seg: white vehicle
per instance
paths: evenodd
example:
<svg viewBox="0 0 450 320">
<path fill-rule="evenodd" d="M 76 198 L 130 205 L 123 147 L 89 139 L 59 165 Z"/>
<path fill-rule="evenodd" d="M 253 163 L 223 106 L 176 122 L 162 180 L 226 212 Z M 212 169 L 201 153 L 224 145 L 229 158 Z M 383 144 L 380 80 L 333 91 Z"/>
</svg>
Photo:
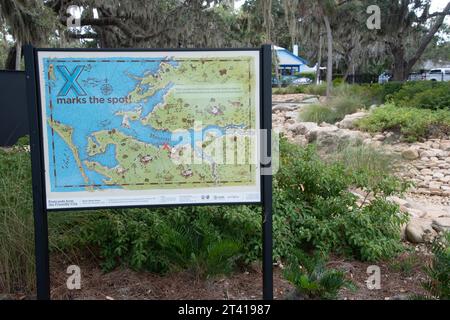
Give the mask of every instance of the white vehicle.
<svg viewBox="0 0 450 320">
<path fill-rule="evenodd" d="M 291 84 L 295 86 L 302 85 L 307 85 L 312 83 L 313 81 L 311 79 L 304 77 L 300 77 L 302 78 L 298 78 L 294 80 L 293 80 Z"/>
<path fill-rule="evenodd" d="M 379 75 L 378 79 L 378 83 L 381 84 L 389 82 L 389 81 L 392 77 L 391 75 L 386 72 L 383 72 L 383 73 Z"/>
<path fill-rule="evenodd" d="M 440 68 L 436 69 L 433 69 L 429 71 L 426 75 L 426 80 L 435 81 L 450 81 L 450 68 Z"/>
</svg>

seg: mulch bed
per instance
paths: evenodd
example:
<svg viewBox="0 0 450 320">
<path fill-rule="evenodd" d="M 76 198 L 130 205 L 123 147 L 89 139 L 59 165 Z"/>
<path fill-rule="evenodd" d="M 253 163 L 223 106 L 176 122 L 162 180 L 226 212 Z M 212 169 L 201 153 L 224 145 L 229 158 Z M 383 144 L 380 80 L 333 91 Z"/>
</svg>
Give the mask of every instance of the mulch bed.
<svg viewBox="0 0 450 320">
<path fill-rule="evenodd" d="M 92 261 L 83 261 L 79 264 L 81 271 L 81 290 L 68 290 L 66 284 L 68 276 L 65 272 L 68 266 L 73 263 L 63 259 L 58 258 L 52 259 L 51 276 L 51 293 L 52 299 L 112 299 L 116 300 L 129 299 L 150 299 L 169 300 L 190 299 L 195 300 L 262 299 L 262 271 L 257 267 L 251 268 L 226 276 L 213 277 L 208 279 L 200 278 L 189 272 L 178 272 L 165 275 L 134 271 L 127 268 L 119 268 L 108 273 L 104 273 L 97 264 Z M 293 290 L 291 285 L 282 278 L 280 268 L 274 268 L 274 299 L 282 299 L 289 292 Z"/>
<path fill-rule="evenodd" d="M 127 299 L 190 299 L 197 300 L 262 299 L 262 273 L 259 266 L 255 265 L 228 276 L 223 276 L 208 278 L 199 278 L 189 272 L 178 272 L 165 275 L 134 271 L 127 268 L 120 268 L 108 273 L 104 273 L 99 266 L 98 262 L 91 259 L 79 259 L 75 262 L 70 260 L 67 256 L 53 256 L 51 266 L 52 299 L 112 299 L 116 300 Z M 356 261 L 333 256 L 328 266 L 345 271 L 347 278 L 353 282 L 355 289 L 342 289 L 338 299 L 353 300 L 373 300 L 406 299 L 412 296 L 425 293 L 421 283 L 427 279 L 422 268 L 428 260 L 429 256 L 417 254 L 417 262 L 407 274 L 400 270 L 396 269 L 389 263 L 377 263 L 381 271 L 381 290 L 369 290 L 366 283 L 368 278 L 367 269 L 372 263 Z M 290 299 L 295 296 L 295 289 L 282 277 L 282 271 L 279 267 L 274 268 L 274 299 Z M 66 269 L 71 264 L 78 264 L 81 269 L 81 290 L 67 290 L 66 283 L 68 276 Z M 397 261 L 408 258 L 408 254 L 403 254 Z"/>
</svg>

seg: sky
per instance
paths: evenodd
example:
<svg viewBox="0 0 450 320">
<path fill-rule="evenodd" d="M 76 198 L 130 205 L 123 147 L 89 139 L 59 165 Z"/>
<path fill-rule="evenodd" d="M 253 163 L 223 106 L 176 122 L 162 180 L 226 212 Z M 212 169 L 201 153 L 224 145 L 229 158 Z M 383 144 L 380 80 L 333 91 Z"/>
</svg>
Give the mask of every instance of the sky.
<svg viewBox="0 0 450 320">
<path fill-rule="evenodd" d="M 432 0 L 432 5 L 431 10 L 433 11 L 442 10 L 446 5 L 448 0 Z"/>
</svg>

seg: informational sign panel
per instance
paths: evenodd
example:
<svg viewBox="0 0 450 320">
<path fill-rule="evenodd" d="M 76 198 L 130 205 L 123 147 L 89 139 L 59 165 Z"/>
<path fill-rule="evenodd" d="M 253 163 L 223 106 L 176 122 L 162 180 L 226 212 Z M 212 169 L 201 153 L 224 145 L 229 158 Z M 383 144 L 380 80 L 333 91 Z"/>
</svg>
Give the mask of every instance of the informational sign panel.
<svg viewBox="0 0 450 320">
<path fill-rule="evenodd" d="M 55 209 L 103 207 L 129 207 L 173 204 L 261 203 L 260 151 L 258 134 L 260 127 L 260 50 L 186 51 L 37 51 L 37 78 L 40 107 L 46 208 L 50 210 Z"/>
</svg>

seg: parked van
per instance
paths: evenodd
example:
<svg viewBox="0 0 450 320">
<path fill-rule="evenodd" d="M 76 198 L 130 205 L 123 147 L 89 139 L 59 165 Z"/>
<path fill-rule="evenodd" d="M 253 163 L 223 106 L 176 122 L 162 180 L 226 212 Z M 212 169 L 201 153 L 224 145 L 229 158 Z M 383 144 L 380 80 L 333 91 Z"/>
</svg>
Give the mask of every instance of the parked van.
<svg viewBox="0 0 450 320">
<path fill-rule="evenodd" d="M 426 75 L 426 80 L 435 81 L 450 81 L 450 68 L 440 68 L 436 69 L 433 69 L 429 71 Z"/>
</svg>

